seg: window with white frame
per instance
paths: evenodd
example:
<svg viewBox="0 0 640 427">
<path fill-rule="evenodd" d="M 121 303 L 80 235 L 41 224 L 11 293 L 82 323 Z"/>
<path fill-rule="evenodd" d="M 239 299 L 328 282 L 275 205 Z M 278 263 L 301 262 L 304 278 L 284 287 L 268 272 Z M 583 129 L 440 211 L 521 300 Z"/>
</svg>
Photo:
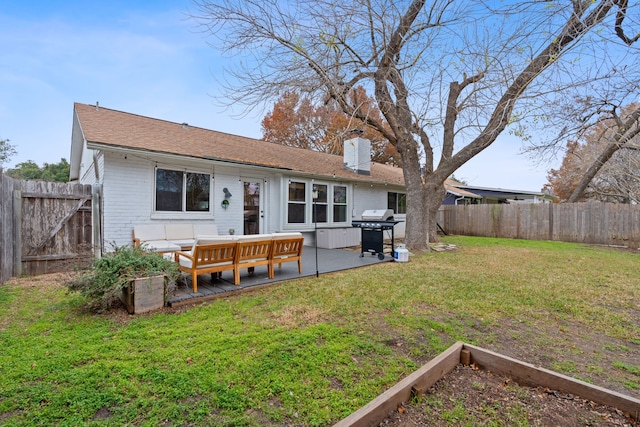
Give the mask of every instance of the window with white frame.
<svg viewBox="0 0 640 427">
<path fill-rule="evenodd" d="M 328 199 L 327 184 L 313 184 L 313 200 L 314 202 L 312 212 L 312 222 L 316 223 L 326 223 L 328 220 L 328 216 L 327 212 L 328 206 Z"/>
<path fill-rule="evenodd" d="M 339 224 L 343 225 L 347 223 L 348 218 L 347 214 L 348 210 L 348 186 L 340 184 L 332 184 L 328 182 L 319 182 L 311 180 L 290 180 L 288 185 L 287 212 L 287 224 L 311 225 L 316 224 L 330 225 Z"/>
<path fill-rule="evenodd" d="M 290 181 L 288 189 L 288 199 L 287 222 L 291 224 L 304 224 L 306 221 L 306 182 L 300 182 Z"/>
<path fill-rule="evenodd" d="M 155 210 L 159 212 L 208 212 L 210 209 L 210 183 L 211 175 L 208 174 L 157 168 L 155 178 Z"/>
<path fill-rule="evenodd" d="M 406 214 L 406 194 L 404 193 L 388 192 L 388 209 L 393 210 L 394 214 Z"/>
<path fill-rule="evenodd" d="M 342 185 L 333 185 L 333 223 L 343 223 L 347 222 L 347 187 Z"/>
</svg>

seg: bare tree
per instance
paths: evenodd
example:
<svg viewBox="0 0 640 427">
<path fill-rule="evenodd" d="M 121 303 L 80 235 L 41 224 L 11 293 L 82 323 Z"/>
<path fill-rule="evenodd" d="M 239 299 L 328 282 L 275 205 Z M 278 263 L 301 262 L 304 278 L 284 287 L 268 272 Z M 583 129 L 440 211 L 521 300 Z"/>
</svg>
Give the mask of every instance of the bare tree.
<svg viewBox="0 0 640 427">
<path fill-rule="evenodd" d="M 603 201 L 628 203 L 640 201 L 640 151 L 638 118 L 640 114 L 640 104 L 634 103 L 623 108 L 619 114 L 616 107 L 607 108 L 595 121 L 583 126 L 581 141 L 570 141 L 567 145 L 567 149 L 560 168 L 550 170 L 548 177 L 550 189 L 562 200 L 573 202 L 590 199 Z"/>
<path fill-rule="evenodd" d="M 580 0 L 501 2 L 427 0 L 303 0 L 284 2 L 277 0 L 194 0 L 199 11 L 196 17 L 205 30 L 219 38 L 213 46 L 238 58 L 226 67 L 229 77 L 226 96 L 230 103 L 243 103 L 250 108 L 270 102 L 288 89 L 333 98 L 345 113 L 359 118 L 382 134 L 400 153 L 407 192 L 407 245 L 415 250 L 428 249 L 429 241 L 437 240 L 436 213 L 445 195 L 444 181 L 461 166 L 491 145 L 510 124 L 514 133 L 526 135 L 525 129 L 543 117 L 543 107 L 558 94 L 571 92 L 591 81 L 606 78 L 617 58 L 604 59 L 609 45 L 607 37 L 634 43 L 634 39 L 623 38 L 629 7 L 626 0 Z M 388 127 L 370 117 L 362 117 L 346 95 L 358 84 L 374 95 Z M 590 56 L 585 61 L 578 60 L 587 52 Z"/>
<path fill-rule="evenodd" d="M 640 132 L 640 125 L 637 123 L 640 118 L 640 106 L 636 105 L 631 107 L 631 112 L 625 117 L 620 117 L 616 108 L 612 107 L 599 123 L 606 128 L 597 135 L 602 148 L 596 158 L 592 161 L 569 198 L 568 202 L 576 202 L 581 196 L 599 172 L 614 156 L 620 149 L 627 152 L 615 157 L 619 161 L 624 158 L 631 161 L 632 155 L 628 150 L 636 150 L 639 148 L 637 144 L 637 136 Z M 614 181 L 618 181 L 614 172 L 607 181 L 612 185 Z M 621 190 L 619 182 L 610 188 L 616 187 Z M 617 169 L 613 166 L 609 170 L 614 171 Z M 621 176 L 619 177 L 626 181 L 625 177 Z M 624 168 L 618 170 L 623 173 Z M 622 160 L 622 166 L 624 166 L 624 160 Z M 606 174 L 603 178 L 607 179 Z"/>
</svg>

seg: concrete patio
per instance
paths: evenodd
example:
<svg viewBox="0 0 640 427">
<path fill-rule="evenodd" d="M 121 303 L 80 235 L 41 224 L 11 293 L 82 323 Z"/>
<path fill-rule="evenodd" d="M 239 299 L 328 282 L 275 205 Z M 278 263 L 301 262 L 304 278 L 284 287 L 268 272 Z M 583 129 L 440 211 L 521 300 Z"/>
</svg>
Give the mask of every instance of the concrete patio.
<svg viewBox="0 0 640 427">
<path fill-rule="evenodd" d="M 210 274 L 198 276 L 198 292 L 194 293 L 192 288 L 191 277 L 187 275 L 182 275 L 183 281 L 187 283 L 179 285 L 168 299 L 168 306 L 175 307 L 188 304 L 193 304 L 220 297 L 248 291 L 279 282 L 338 271 L 371 265 L 379 263 L 393 261 L 393 257 L 386 253 L 384 260 L 379 260 L 377 256 L 366 253 L 361 257 L 359 251 L 344 249 L 324 249 L 318 248 L 316 257 L 316 247 L 304 246 L 302 257 L 302 274 L 298 273 L 297 262 L 284 263 L 280 269 L 276 266 L 274 279 L 269 279 L 266 266 L 256 267 L 252 275 L 245 269 L 241 269 L 241 276 L 240 285 L 233 285 L 233 272 L 223 272 L 221 278 L 212 279 Z"/>
</svg>

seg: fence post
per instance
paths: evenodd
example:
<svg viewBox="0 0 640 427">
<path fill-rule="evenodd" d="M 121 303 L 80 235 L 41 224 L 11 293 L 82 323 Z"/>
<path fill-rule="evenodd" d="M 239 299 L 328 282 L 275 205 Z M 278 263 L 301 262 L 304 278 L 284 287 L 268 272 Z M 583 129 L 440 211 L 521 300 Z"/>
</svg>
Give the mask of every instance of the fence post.
<svg viewBox="0 0 640 427">
<path fill-rule="evenodd" d="M 549 215 L 548 219 L 549 227 L 549 233 L 548 240 L 553 241 L 554 233 L 554 203 L 548 203 L 549 205 Z"/>
<path fill-rule="evenodd" d="M 22 257 L 22 194 L 21 190 L 14 190 L 13 195 L 13 220 L 14 240 L 13 244 L 14 256 L 14 274 L 17 278 L 21 275 L 22 271 L 21 267 Z"/>
<path fill-rule="evenodd" d="M 93 242 L 93 256 L 97 259 L 102 258 L 103 248 L 101 230 L 101 220 L 102 216 L 101 211 L 101 195 L 102 193 L 100 184 L 96 184 L 92 186 L 92 226 L 93 234 L 92 238 Z"/>
<path fill-rule="evenodd" d="M 13 245 L 10 243 L 13 241 L 11 220 L 12 216 L 12 204 L 13 200 L 11 196 L 13 187 L 11 180 L 4 175 L 3 169 L 0 164 L 0 285 L 13 276 Z"/>
</svg>

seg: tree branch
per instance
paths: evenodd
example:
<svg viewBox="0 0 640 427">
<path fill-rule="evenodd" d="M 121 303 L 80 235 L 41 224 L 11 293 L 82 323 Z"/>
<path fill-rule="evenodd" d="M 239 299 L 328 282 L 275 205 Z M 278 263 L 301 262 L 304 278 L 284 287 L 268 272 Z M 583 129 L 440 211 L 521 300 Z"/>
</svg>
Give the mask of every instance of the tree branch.
<svg viewBox="0 0 640 427">
<path fill-rule="evenodd" d="M 629 46 L 635 43 L 640 37 L 640 32 L 635 37 L 631 38 L 627 37 L 624 30 L 623 25 L 627 15 L 628 5 L 628 0 L 618 0 L 617 3 L 618 7 L 618 11 L 616 15 L 615 28 L 616 35 L 622 40 Z"/>
</svg>

